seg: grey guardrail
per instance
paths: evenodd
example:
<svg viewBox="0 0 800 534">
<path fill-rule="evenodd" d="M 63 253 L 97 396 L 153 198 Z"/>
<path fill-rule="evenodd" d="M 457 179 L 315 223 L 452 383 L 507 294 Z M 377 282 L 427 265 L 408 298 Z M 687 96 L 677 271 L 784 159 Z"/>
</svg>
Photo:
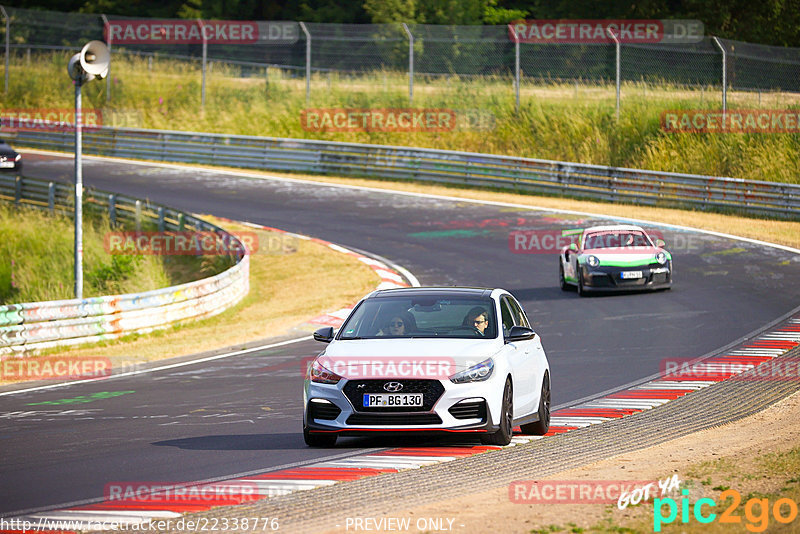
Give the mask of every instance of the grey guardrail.
<svg viewBox="0 0 800 534">
<path fill-rule="evenodd" d="M 139 293 L 67 300 L 0 305 L 0 355 L 7 354 L 21 355 L 28 352 L 57 346 L 79 344 L 115 338 L 132 333 L 144 333 L 180 321 L 215 315 L 230 307 L 249 292 L 249 254 L 235 253 L 236 264 L 217 275 L 185 284 Z M 233 248 L 244 250 L 242 243 L 220 227 L 182 212 L 145 201 L 94 190 L 87 190 L 84 195 L 84 211 L 101 210 L 108 213 L 112 223 L 129 222 L 139 229 L 143 226 L 161 231 L 198 231 L 220 233 L 237 244 Z M 73 186 L 10 175 L 0 175 L 0 199 L 21 205 L 69 213 L 73 212 Z"/>
<path fill-rule="evenodd" d="M 800 186 L 796 185 L 731 178 L 652 171 L 465 152 L 391 146 L 187 132 L 100 127 L 84 131 L 83 149 L 86 153 L 116 157 L 233 166 L 246 168 L 376 177 L 384 177 L 505 188 L 521 191 L 616 202 L 620 201 L 646 205 L 722 210 L 761 216 L 765 215 L 796 219 L 800 218 Z M 73 151 L 74 133 L 46 130 L 21 130 L 1 135 L 19 145 L 50 150 Z"/>
</svg>

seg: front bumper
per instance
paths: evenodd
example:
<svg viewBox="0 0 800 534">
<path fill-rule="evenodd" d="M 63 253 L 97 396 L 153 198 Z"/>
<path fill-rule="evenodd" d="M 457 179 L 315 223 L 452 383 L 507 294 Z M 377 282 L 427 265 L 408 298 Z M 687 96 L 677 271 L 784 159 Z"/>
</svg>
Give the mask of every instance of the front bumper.
<svg viewBox="0 0 800 534">
<path fill-rule="evenodd" d="M 595 268 L 585 265 L 581 265 L 584 289 L 591 291 L 621 291 L 654 290 L 670 288 L 672 284 L 672 268 L 671 261 L 667 261 L 664 265 L 656 264 L 620 267 L 616 266 L 605 266 L 601 265 Z M 626 279 L 622 278 L 622 272 L 641 271 L 641 278 Z"/>
<path fill-rule="evenodd" d="M 304 426 L 310 433 L 333 433 L 346 436 L 359 436 L 381 434 L 449 434 L 464 433 L 471 434 L 493 432 L 499 430 L 499 418 L 502 388 L 498 392 L 496 383 L 497 377 L 493 376 L 488 381 L 465 384 L 454 384 L 447 380 L 395 380 L 404 384 L 404 392 L 421 392 L 424 396 L 424 406 L 415 409 L 401 408 L 365 408 L 359 400 L 361 393 L 373 393 L 388 380 L 342 380 L 337 384 L 321 384 L 306 380 L 304 392 Z"/>
</svg>

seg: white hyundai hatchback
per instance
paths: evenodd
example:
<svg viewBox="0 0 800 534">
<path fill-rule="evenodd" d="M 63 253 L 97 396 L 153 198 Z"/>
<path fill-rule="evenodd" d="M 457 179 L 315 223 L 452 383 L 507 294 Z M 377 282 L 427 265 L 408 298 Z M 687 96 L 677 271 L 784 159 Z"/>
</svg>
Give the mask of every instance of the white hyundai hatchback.
<svg viewBox="0 0 800 534">
<path fill-rule="evenodd" d="M 337 333 L 330 326 L 316 331 L 313 338 L 330 345 L 310 364 L 304 385 L 304 439 L 309 446 L 333 446 L 340 435 L 465 433 L 479 435 L 484 444 L 509 444 L 514 426 L 520 425 L 524 433 L 542 435 L 548 431 L 550 418 L 550 386 L 549 365 L 539 337 L 532 328 L 521 306 L 509 292 L 501 289 L 431 287 L 382 290 L 371 293 L 359 302 Z"/>
</svg>

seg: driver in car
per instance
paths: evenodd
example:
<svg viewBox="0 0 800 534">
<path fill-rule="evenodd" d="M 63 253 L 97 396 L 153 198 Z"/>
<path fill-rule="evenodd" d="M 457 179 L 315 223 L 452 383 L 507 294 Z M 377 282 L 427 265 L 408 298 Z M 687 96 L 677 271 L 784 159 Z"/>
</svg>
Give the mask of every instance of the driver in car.
<svg viewBox="0 0 800 534">
<path fill-rule="evenodd" d="M 473 326 L 481 335 L 485 335 L 486 328 L 488 327 L 489 323 L 488 319 L 489 315 L 485 308 L 478 306 L 474 306 L 467 314 L 463 322 L 463 326 Z"/>
</svg>

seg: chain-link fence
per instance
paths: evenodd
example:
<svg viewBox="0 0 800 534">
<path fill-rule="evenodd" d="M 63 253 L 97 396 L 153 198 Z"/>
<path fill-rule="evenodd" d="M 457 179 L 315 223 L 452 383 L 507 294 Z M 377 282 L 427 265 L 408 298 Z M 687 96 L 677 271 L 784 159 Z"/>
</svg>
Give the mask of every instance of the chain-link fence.
<svg viewBox="0 0 800 534">
<path fill-rule="evenodd" d="M 279 69 L 281 78 L 305 78 L 307 102 L 313 102 L 314 88 L 330 88 L 333 79 L 360 77 L 368 84 L 386 84 L 390 75 L 395 88 L 399 80 L 408 80 L 408 100 L 413 103 L 415 90 L 436 90 L 435 84 L 463 83 L 480 77 L 507 84 L 509 97 L 515 96 L 517 103 L 533 96 L 535 88 L 542 84 L 563 84 L 575 87 L 576 98 L 579 86 L 608 89 L 621 84 L 640 84 L 644 87 L 674 86 L 720 92 L 725 106 L 725 90 L 800 92 L 800 49 L 775 47 L 707 37 L 693 43 L 678 44 L 588 43 L 546 43 L 518 42 L 510 26 L 445 26 L 418 24 L 343 24 L 252 22 L 262 31 L 258 38 L 246 43 L 207 37 L 201 30 L 201 41 L 161 42 L 157 39 L 107 39 L 110 25 L 148 21 L 117 16 L 53 12 L 0 7 L 5 55 L 5 88 L 8 92 L 10 60 L 41 50 L 75 50 L 91 39 L 104 39 L 112 46 L 112 56 L 120 54 L 187 61 L 196 64 L 203 81 L 203 104 L 205 100 L 205 79 L 211 63 L 223 62 L 242 76 L 269 76 L 269 69 Z M 176 21 L 149 19 L 149 25 L 195 24 L 199 27 L 214 21 Z M 273 39 L 271 33 L 280 24 L 289 29 L 283 38 Z M 110 84 L 105 97 L 113 98 Z"/>
</svg>

